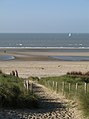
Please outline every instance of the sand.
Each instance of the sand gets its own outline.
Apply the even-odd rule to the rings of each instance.
[[[35,76],[42,77],[47,76],[45,77],[52,76],[58,76],[66,74],[67,72],[74,71],[80,71],[84,72],[89,71],[89,61],[77,61],[79,62],[75,61],[76,62],[72,61],[62,61],[55,59],[54,59],[49,56],[59,56],[63,55],[70,56],[68,55],[73,56],[89,56],[89,52],[57,52],[51,51],[53,52],[44,51],[40,51],[42,50],[37,51],[21,49],[8,49],[10,50],[6,50],[6,53],[2,52],[5,50],[1,50],[0,53],[0,55],[10,55],[15,56],[15,60],[4,61],[0,61],[0,69],[4,72],[8,74],[13,70],[18,70],[20,78],[21,77],[26,78],[30,76]]]

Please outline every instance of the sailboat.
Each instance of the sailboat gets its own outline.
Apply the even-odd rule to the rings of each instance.
[[[70,38],[72,34],[70,33],[68,35]]]

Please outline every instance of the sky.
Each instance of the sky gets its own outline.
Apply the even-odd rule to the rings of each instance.
[[[0,33],[69,33],[67,32],[76,33],[89,33],[89,0],[0,0]]]

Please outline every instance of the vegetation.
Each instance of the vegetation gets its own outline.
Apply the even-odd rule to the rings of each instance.
[[[80,106],[86,116],[89,116],[89,112],[88,114],[89,110],[89,72],[88,72],[84,74],[81,72],[70,72],[66,74],[66,75],[58,77],[47,77],[39,79],[37,78],[32,78],[32,77],[28,79],[34,80],[39,83],[43,85],[44,85],[52,90],[56,91],[57,93],[59,92],[66,96],[68,98],[70,98],[76,101],[80,102]]]
[[[0,107],[3,108],[1,107],[14,108],[33,108],[38,106],[38,97],[33,93],[29,90],[27,91],[24,87],[23,83],[23,79],[19,78],[15,76],[3,74],[1,70],[0,72]]]

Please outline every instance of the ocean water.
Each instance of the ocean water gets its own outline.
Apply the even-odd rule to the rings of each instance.
[[[10,60],[14,60],[16,58],[14,56],[6,55],[0,55],[0,60],[6,61]]]
[[[15,48],[13,47],[20,48],[41,48],[39,47],[44,48],[54,48],[59,49],[57,48],[64,49],[62,48],[71,49],[89,49],[89,33],[84,34],[86,33],[81,34],[83,33],[80,34],[76,33],[69,34],[67,33],[37,33],[39,34],[35,33],[0,33],[0,48],[6,47],[9,48]]]
[[[52,56],[52,58],[61,60],[62,61],[89,61],[89,56]]]

